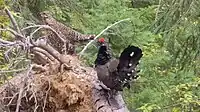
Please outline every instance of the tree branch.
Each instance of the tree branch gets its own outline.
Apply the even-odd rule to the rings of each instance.
[[[0,43],[5,44],[12,45],[17,44],[15,42],[7,41],[0,38]]]
[[[5,8],[5,11],[9,17],[14,27],[14,28],[17,32],[17,33],[21,34],[20,28],[19,27],[15,19],[11,13],[8,8]]]
[[[41,52],[35,51],[33,49],[32,53],[34,54],[34,58],[32,60],[33,62],[39,65],[42,65],[40,64],[45,65],[50,61],[46,58],[48,57],[44,55],[46,54],[39,53]]]
[[[0,31],[8,31],[20,39],[20,40],[24,40],[25,38],[23,35],[9,28],[3,29],[0,28]],[[21,38],[19,38],[19,37],[20,37]]]
[[[83,55],[83,54],[89,45],[92,44],[93,40],[94,41],[106,31],[110,28],[124,21],[127,21],[131,19],[129,18],[125,19],[124,19],[114,23],[115,24],[110,25],[98,34],[94,39],[89,42],[79,54],[80,56]]]
[[[27,68],[21,68],[23,69],[10,70],[2,70],[1,69],[0,74],[4,73],[19,72],[21,72],[27,70]],[[2,75],[0,75],[0,76],[1,76]]]
[[[63,59],[64,56],[61,54],[51,46],[48,44],[46,38],[42,39],[38,39],[36,43],[35,41],[35,46],[39,47],[45,50],[56,59],[63,64],[66,63],[68,63],[69,60]]]
[[[52,56],[46,51],[45,50],[38,47],[34,47],[32,50],[36,52],[39,52],[43,54],[51,60],[52,60],[56,59],[52,57],[54,56]]]
[[[54,29],[47,25],[32,25],[34,26],[29,26],[22,29],[22,31],[32,28],[38,28],[32,33],[31,34],[32,37],[34,34],[35,33],[41,29],[44,28],[45,29],[49,29],[54,33],[55,33],[57,37],[59,37],[60,40],[64,42],[65,42],[67,41],[63,39]]]
[[[23,96],[22,96],[24,89],[26,85],[27,79],[28,81],[28,76],[31,72],[32,68],[32,66],[30,66],[26,74],[26,76],[23,80],[22,83],[23,81],[23,83],[20,88],[19,93],[18,99],[17,100],[17,104],[15,112],[19,112],[19,109],[21,104],[21,100]]]

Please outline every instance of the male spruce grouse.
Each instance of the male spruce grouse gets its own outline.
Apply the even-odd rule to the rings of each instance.
[[[119,91],[123,91],[124,86],[125,87],[130,88],[130,84],[131,80],[135,79],[139,76],[135,75],[137,74],[136,67],[139,63],[140,58],[143,56],[142,51],[140,48],[134,46],[130,46],[130,45],[126,48],[124,49],[119,58],[119,59],[112,58],[111,53],[109,50],[108,45],[103,38],[100,38],[98,42],[100,44],[96,60],[95,61],[95,68],[97,72],[98,79],[107,87],[103,89],[105,89],[109,88],[111,90]]]
[[[41,11],[40,15],[42,19],[42,24],[48,25],[54,29],[63,39],[67,41],[67,43],[65,47],[64,44],[53,32],[48,32],[49,36],[48,34],[48,39],[53,47],[61,53],[65,53],[64,52],[63,48],[66,47],[68,52],[68,54],[74,54],[75,50],[75,43],[79,43],[94,39],[95,35],[92,35],[82,34],[63,24],[54,19],[50,14],[50,12],[46,11],[42,12]]]

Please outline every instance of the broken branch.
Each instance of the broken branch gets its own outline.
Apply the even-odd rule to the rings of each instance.
[[[8,8],[5,8],[5,11],[9,17],[14,27],[14,29],[18,32],[16,33],[20,33],[21,35],[20,29],[15,19],[11,13]]]
[[[55,33],[58,38],[62,41],[65,42],[65,41],[54,29],[47,25],[32,25],[34,26],[29,26],[22,29],[22,31],[32,28],[37,28],[31,35],[32,35],[38,31],[43,28],[45,29],[49,29],[54,33]],[[38,27],[39,27],[40,28],[38,28]]]
[[[0,31],[8,31],[14,35],[19,38],[20,36],[20,40],[22,40],[26,38],[21,34],[9,28],[3,29],[0,28]]]
[[[110,25],[98,34],[94,39],[89,42],[79,54],[81,55],[79,56],[83,55],[83,54],[89,45],[93,43],[91,42],[93,42],[106,31],[110,28],[124,21],[127,21],[131,19],[129,18],[125,19],[124,19],[114,23],[115,24]]]

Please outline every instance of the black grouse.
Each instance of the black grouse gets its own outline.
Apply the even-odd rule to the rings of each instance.
[[[107,42],[105,42],[104,38],[100,38],[98,42],[100,46],[98,52],[97,57],[95,61],[95,66],[97,73],[98,79],[108,88],[112,90],[121,91],[123,91],[124,86],[125,87],[130,88],[130,84],[131,80],[135,79],[139,76],[135,75],[137,74],[136,67],[139,63],[140,58],[143,56],[142,51],[139,47],[132,46],[130,45],[126,48],[124,49],[119,58],[119,59],[112,58],[111,53],[109,46]]]

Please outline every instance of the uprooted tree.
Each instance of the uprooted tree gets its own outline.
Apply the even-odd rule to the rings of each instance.
[[[5,84],[0,87],[0,111],[13,111],[17,112],[21,111],[28,112],[40,112],[44,111],[53,112],[90,112],[94,111],[101,112],[128,112],[126,106],[120,93],[116,94],[113,98],[109,98],[106,93],[101,87],[98,80],[96,75],[96,71],[92,67],[87,67],[79,60],[78,56],[73,56],[66,54],[68,48],[67,41],[64,37],[68,35],[62,33],[62,31],[59,32],[55,29],[48,25],[34,25],[28,26],[24,28],[19,28],[17,23],[12,15],[8,9],[5,9],[6,14],[8,15],[10,19],[12,24],[12,28],[4,28],[0,30],[3,31],[10,32],[13,36],[14,39],[11,41],[0,38],[0,47],[5,50],[5,58],[9,63],[10,52],[22,52],[27,60],[27,68],[24,68],[22,73],[20,70],[11,80],[7,80]],[[0,71],[0,76],[7,72],[11,73],[14,71]],[[103,32],[95,37],[95,39],[99,37]],[[91,42],[90,42],[81,53],[82,54],[86,48]],[[55,40],[59,41],[59,43],[55,43]],[[110,26],[104,30],[104,31],[110,27]],[[52,38],[49,38],[49,34]]]

